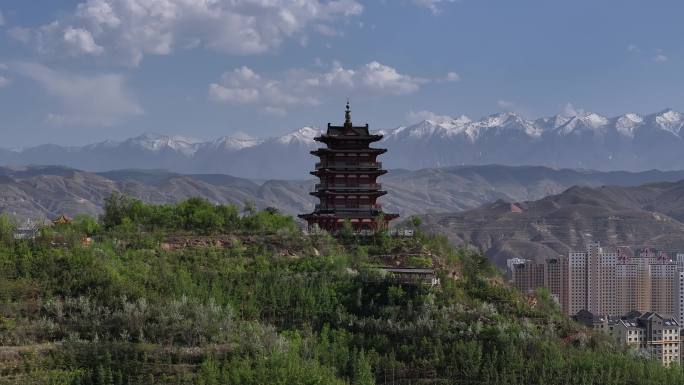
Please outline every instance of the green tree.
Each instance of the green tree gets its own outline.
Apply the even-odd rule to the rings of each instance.
[[[73,226],[78,232],[87,236],[92,236],[97,234],[100,230],[100,225],[96,219],[88,215],[83,214],[79,214],[75,216],[73,222]]]
[[[16,224],[14,220],[11,219],[8,215],[4,214],[0,214],[0,240],[3,244],[8,245],[12,244],[14,239],[14,232],[16,228]]]
[[[375,376],[372,370],[371,364],[363,349],[356,354],[353,364],[353,373],[352,384],[357,385],[375,385]]]
[[[103,224],[105,228],[110,228],[122,224],[124,220],[128,216],[133,204],[133,199],[117,191],[113,191],[104,201],[104,213],[101,218]]]
[[[414,229],[418,229],[422,224],[422,219],[419,217],[415,215],[409,217],[408,222],[410,226]]]

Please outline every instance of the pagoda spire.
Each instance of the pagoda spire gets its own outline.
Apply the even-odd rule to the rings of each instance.
[[[348,98],[347,100],[345,112],[345,127],[352,126],[351,117],[351,115],[350,102]]]

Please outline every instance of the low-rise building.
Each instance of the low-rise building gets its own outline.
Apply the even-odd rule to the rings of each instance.
[[[415,268],[393,267],[384,267],[379,269],[386,275],[390,275],[396,282],[404,284],[428,284],[432,286],[437,286],[440,284],[440,280],[436,275],[434,269],[430,268]]]
[[[582,310],[572,317],[577,321],[596,330],[600,330],[612,336],[621,344],[647,353],[651,358],[656,360],[665,366],[681,362],[681,340],[680,336],[682,332],[680,325],[676,318],[664,317],[654,312],[641,313],[634,311],[620,318],[615,318],[595,315],[586,310]]]

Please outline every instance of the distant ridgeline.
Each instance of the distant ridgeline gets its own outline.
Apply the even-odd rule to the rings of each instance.
[[[452,248],[447,240],[416,231],[413,237],[391,237],[381,230],[364,237],[343,229],[334,239],[325,232],[302,233],[293,218],[272,210],[218,206],[198,198],[174,204],[152,205],[116,194],[107,199],[104,215],[98,220],[84,215],[37,229],[33,237],[13,238],[14,223],[0,215],[0,384],[147,385],[162,384],[235,385],[302,384],[468,384],[546,385],[591,384],[621,385],[646,384],[671,385],[684,383],[684,374],[679,367],[663,368],[659,363],[614,343],[608,338],[563,316],[548,290],[538,290],[531,299],[505,283],[501,274],[480,254]],[[421,223],[412,221],[413,231]]]
[[[538,165],[561,168],[644,171],[653,169],[668,170],[680,169],[684,163],[684,115],[670,109],[647,115],[630,113],[614,117],[605,117],[594,113],[561,115],[530,120],[509,112],[490,115],[476,120],[465,117],[436,117],[409,125],[383,130],[382,146],[390,150],[384,161],[385,169],[418,169],[465,165]],[[0,148],[0,165],[57,164],[92,171],[103,171],[145,167],[182,173],[227,174],[249,179],[302,179],[307,177],[311,161],[307,151],[316,149],[318,143],[313,139],[322,133],[317,127],[302,127],[279,136],[259,139],[242,136],[218,138],[206,141],[170,135],[145,134],[118,142],[109,140],[80,147],[74,146],[43,145],[19,150]]]

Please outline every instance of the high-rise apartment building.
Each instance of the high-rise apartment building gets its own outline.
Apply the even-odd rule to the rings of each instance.
[[[606,251],[596,243],[588,246],[586,252],[571,252],[569,256],[570,264],[568,279],[569,314],[575,314],[581,310],[585,309],[595,314],[615,315],[624,314],[634,310],[641,312],[655,312],[667,316],[676,316],[676,306],[675,295],[679,279],[677,262],[673,261],[666,253],[656,253],[647,249],[636,257],[623,250]]]
[[[675,316],[680,324],[681,324],[684,319],[684,271],[677,271],[677,281],[675,289]]]
[[[562,309],[567,309],[567,262],[562,258],[549,258],[542,262],[520,259],[516,258],[508,261],[511,280],[515,286],[525,293],[532,294],[539,288],[547,288],[551,294],[558,302]]]
[[[612,251],[604,250],[597,242],[587,246],[586,251],[571,251],[566,258],[550,258],[543,262],[526,261],[512,264],[511,275],[514,284],[524,292],[533,292],[538,287],[546,287],[558,299],[564,313],[571,316],[582,310],[587,310],[594,314],[609,315],[622,315],[634,310],[641,312],[656,312],[668,317],[674,317],[681,323],[684,319],[684,273],[684,254],[677,255],[677,260],[672,260],[667,253],[646,250],[633,257],[628,250],[622,249]]]
[[[535,292],[537,288],[546,287],[546,273],[545,264],[541,263],[536,263],[526,259],[525,261],[512,264],[511,278],[517,288],[518,287],[522,291],[530,294]]]

